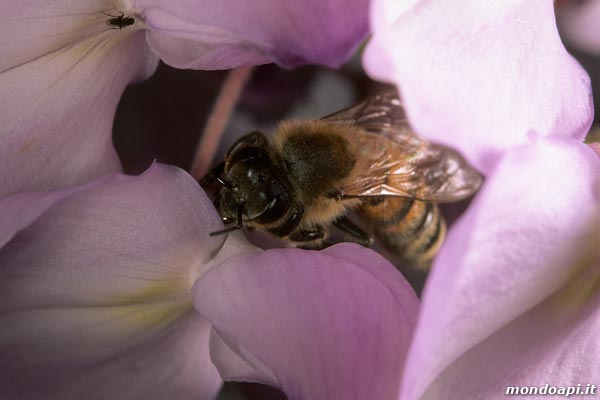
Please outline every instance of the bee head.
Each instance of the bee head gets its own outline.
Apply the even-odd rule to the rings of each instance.
[[[220,210],[224,220],[234,220],[241,210],[245,220],[263,224],[273,221],[283,216],[289,208],[289,195],[280,181],[273,154],[270,150],[270,145],[264,135],[259,132],[253,132],[240,139],[227,154],[224,181],[226,185],[220,196]]]

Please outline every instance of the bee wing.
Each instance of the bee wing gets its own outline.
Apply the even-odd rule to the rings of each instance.
[[[482,178],[466,161],[458,152],[444,146],[430,143],[414,133],[408,125],[401,101],[395,92],[390,92],[375,96],[357,105],[325,117],[321,120],[330,123],[356,127],[360,130],[349,130],[353,136],[348,139],[355,147],[359,162],[357,166],[358,176],[339,190],[342,196],[356,197],[371,196],[393,196],[410,197],[422,200],[438,202],[452,202],[468,197],[479,188]]]
[[[389,91],[369,98],[363,102],[321,118],[322,122],[323,121],[345,125],[354,125],[359,126],[369,132],[377,133],[382,130],[386,130],[394,127],[399,129],[395,135],[420,138],[409,129],[401,101],[398,95],[394,91]]]

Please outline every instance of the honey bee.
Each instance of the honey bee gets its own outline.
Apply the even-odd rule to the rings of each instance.
[[[215,204],[225,224],[236,225],[210,235],[218,235],[242,228],[259,229],[288,240],[298,247],[317,249],[331,245],[332,230],[336,229],[353,241],[369,246],[373,243],[372,236],[345,216],[349,210],[354,210],[383,244],[407,263],[416,267],[427,268],[439,250],[447,228],[436,203],[457,201],[470,196],[479,188],[482,178],[455,150],[423,140],[409,128],[400,98],[393,92],[372,97],[360,104],[314,121],[289,121],[279,124],[271,144],[262,132],[252,132],[239,139],[226,154],[225,160],[200,182],[205,189],[215,182],[219,184]]]

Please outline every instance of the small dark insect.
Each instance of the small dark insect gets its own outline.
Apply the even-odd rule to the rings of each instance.
[[[102,13],[110,18],[105,22],[110,28],[108,29],[118,29],[120,30],[127,27],[132,25],[135,23],[135,19],[133,17],[127,16],[122,12],[117,16],[106,13]]]

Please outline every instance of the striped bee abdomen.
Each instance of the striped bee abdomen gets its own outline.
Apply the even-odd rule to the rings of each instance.
[[[417,200],[411,198],[391,197],[382,197],[366,201],[358,210],[359,216],[371,224],[374,232],[384,245],[391,251],[399,255],[409,264],[419,268],[429,268],[442,243],[445,235],[446,226],[438,207],[434,203]]]

